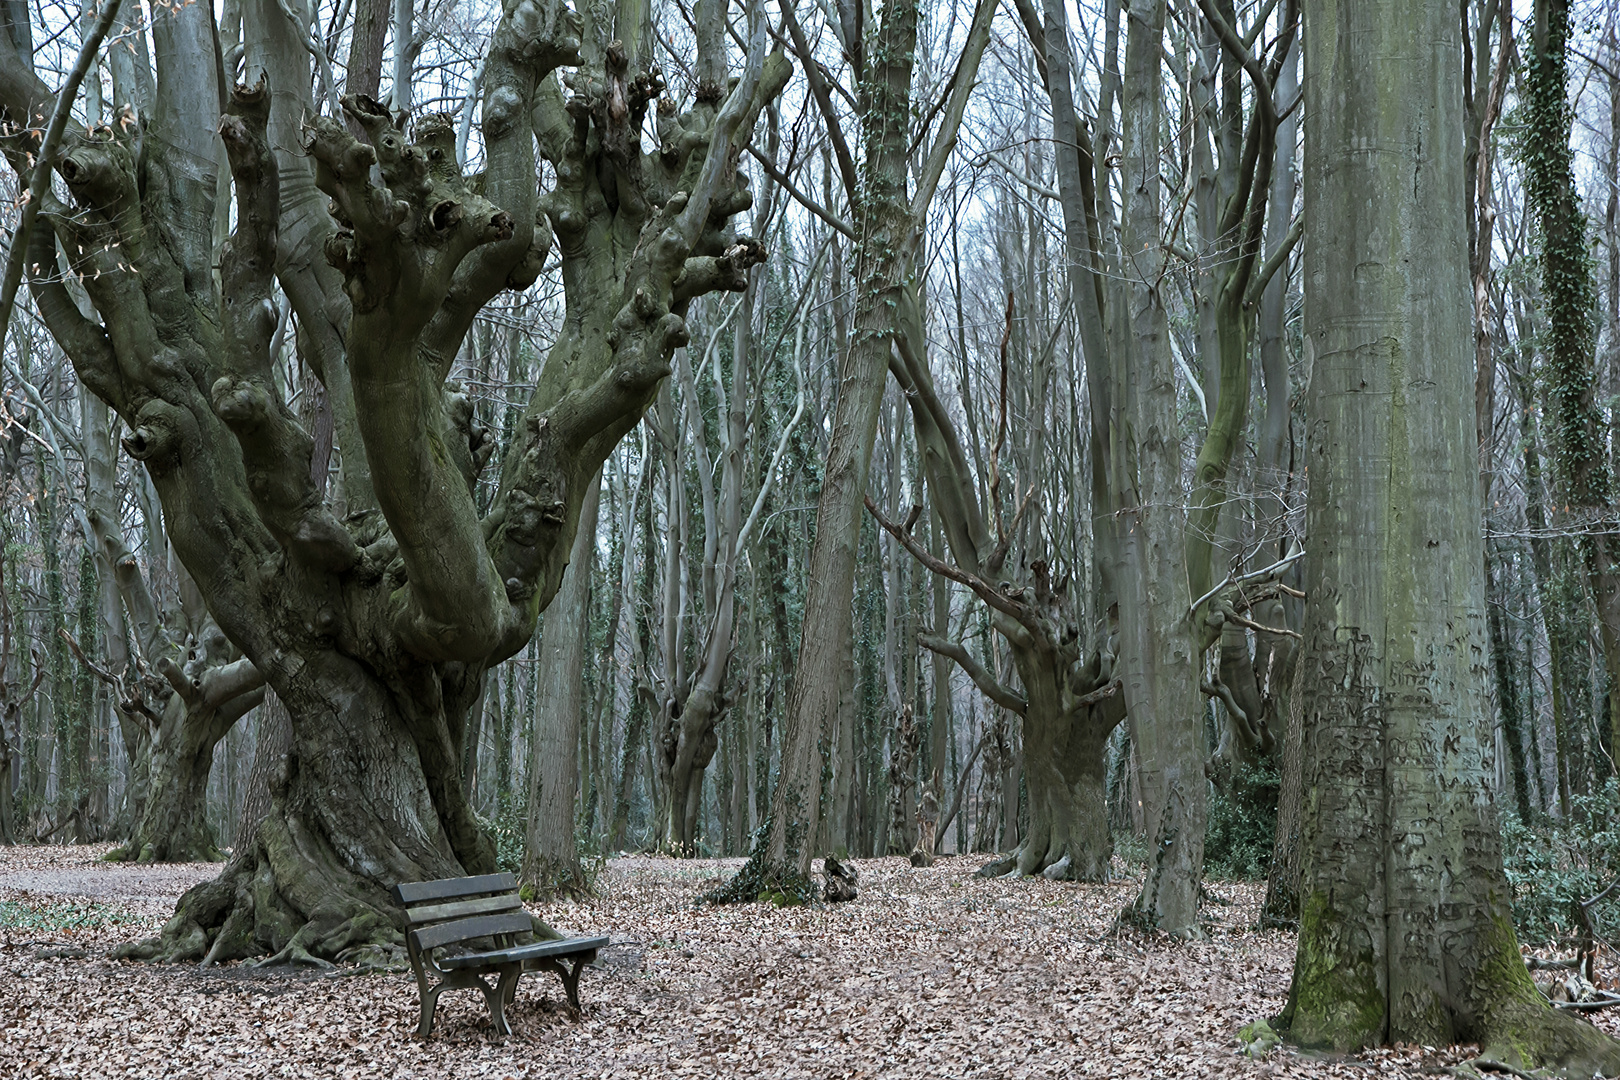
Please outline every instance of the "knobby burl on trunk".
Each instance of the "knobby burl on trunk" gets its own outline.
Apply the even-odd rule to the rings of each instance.
[[[266,819],[217,879],[189,891],[160,937],[131,948],[136,956],[214,961],[267,953],[291,961],[363,958],[399,943],[399,916],[384,890],[394,882],[493,870],[493,847],[472,816],[461,780],[463,724],[485,670],[521,650],[562,577],[590,476],[642,414],[685,337],[691,299],[717,289],[741,290],[761,246],[730,235],[728,220],[752,202],[736,163],[761,108],[784,86],[791,67],[780,54],[765,55],[762,21],[730,94],[709,93],[678,114],[654,65],[636,63],[622,46],[592,47],[578,16],[558,0],[510,1],[492,46],[484,93],[485,173],[462,175],[450,119],[426,115],[413,128],[362,94],[342,103],[371,141],[358,142],[337,116],[306,122],[303,143],[337,224],[324,241],[325,259],[342,273],[351,313],[346,345],[357,426],[375,490],[376,509],[337,520],[311,477],[312,440],[285,403],[271,372],[280,201],[276,160],[265,136],[272,90],[262,81],[233,88],[220,127],[237,199],[236,227],[211,273],[212,190],[158,129],[162,122],[98,129],[73,143],[58,162],[74,206],[40,192],[46,222],[31,244],[31,284],[43,315],[87,386],[115,408],[129,429],[123,448],[146,466],[162,500],[171,540],[220,626],[288,706],[294,737]],[[507,454],[492,511],[479,517],[472,490],[494,447],[447,373],[478,310],[502,290],[529,287],[555,241],[567,297],[563,325]],[[55,239],[102,321],[85,319],[56,275]],[[543,196],[534,182],[536,143],[557,179]],[[659,146],[642,150],[642,122],[656,101]]]

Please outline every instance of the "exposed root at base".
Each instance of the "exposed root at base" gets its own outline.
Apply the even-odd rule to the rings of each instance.
[[[775,864],[757,852],[730,881],[703,895],[700,900],[710,904],[765,902],[779,906],[795,906],[816,901],[820,895],[820,890],[813,878],[800,872],[795,864],[787,862]]]
[[[226,861],[225,855],[213,846],[179,852],[165,851],[161,854],[150,842],[137,847],[137,843],[133,841],[107,852],[100,861],[122,863],[149,864],[157,863],[210,862],[218,863]]]
[[[1010,853],[993,860],[977,871],[975,876],[980,878],[1041,876],[1049,880],[1107,884],[1112,877],[1108,859],[1099,857],[1084,857],[1076,861],[1074,853],[1065,848],[1055,849],[1044,847],[1038,852],[1032,849],[1026,841]]]
[[[1484,1080],[1484,1074],[1481,1070],[1492,1073],[1500,1073],[1532,1080],[1545,1080],[1554,1074],[1528,1072],[1494,1059],[1481,1056],[1467,1060],[1445,1070],[1448,1074],[1472,1080]]]
[[[259,966],[287,965],[329,969],[336,963],[391,965],[402,962],[403,938],[380,887],[314,858],[293,842],[285,823],[271,817],[216,877],[191,888],[181,897],[173,916],[156,937],[120,946],[113,954],[119,958],[172,963],[194,962],[204,967],[263,955]]]
[[[1620,1042],[1586,1021],[1547,1006],[1527,1004],[1508,1010],[1508,1015],[1499,1019],[1481,1040],[1481,1053],[1473,1062],[1478,1067],[1522,1077],[1581,1079],[1620,1075]]]

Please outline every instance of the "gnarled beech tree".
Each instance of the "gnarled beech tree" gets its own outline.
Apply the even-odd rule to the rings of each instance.
[[[926,339],[915,296],[908,289],[903,298],[890,368],[910,407],[920,459],[954,564],[936,558],[912,532],[920,506],[900,525],[885,519],[869,496],[866,508],[924,567],[970,588],[988,606],[990,622],[1009,648],[1022,689],[1004,686],[958,642],[927,633],[918,634],[919,644],[954,661],[993,702],[1023,717],[1024,757],[1029,810],[1028,832],[1019,847],[982,867],[981,876],[1041,874],[1054,880],[1108,881],[1113,850],[1106,803],[1105,742],[1126,714],[1111,647],[1093,648],[1088,658],[1067,604],[1066,586],[1053,584],[1047,563],[1036,559],[1020,574],[1008,564],[1018,520],[1009,527],[1002,512],[998,479],[991,480],[988,500],[981,497],[955,425],[936,393],[924,346]],[[989,502],[998,535],[990,537],[984,502]],[[1017,511],[1020,519],[1028,505],[1028,495]]]
[[[509,0],[493,40],[483,82],[484,173],[462,174],[452,118],[426,115],[411,125],[365,94],[343,98],[343,111],[369,138],[359,142],[340,116],[314,116],[297,132],[333,219],[305,232],[341,277],[341,293],[305,291],[301,321],[345,327],[339,358],[351,383],[352,414],[333,417],[341,451],[368,464],[374,504],[339,521],[312,479],[313,439],[288,408],[271,375],[275,275],[306,269],[312,253],[278,250],[282,176],[267,133],[274,94],[308,92],[267,83],[253,67],[257,22],[244,18],[248,76],[225,94],[207,6],[158,13],[155,106],[140,124],[103,126],[70,141],[57,163],[72,203],[41,190],[43,228],[30,239],[30,282],[40,310],[85,384],[129,426],[123,448],[145,465],[162,502],[170,539],[221,629],[261,673],[291,714],[292,742],[267,815],[219,878],[189,891],[160,937],[131,950],[136,956],[213,961],[265,953],[296,962],[364,956],[399,943],[398,914],[384,892],[394,882],[493,870],[493,845],[474,820],[462,787],[463,725],[485,671],[522,648],[561,580],[590,478],[647,407],[687,335],[684,315],[692,298],[717,289],[740,290],[763,250],[727,226],[752,200],[737,164],[761,107],[783,87],[792,68],[781,54],[766,55],[763,19],[753,16],[743,73],[730,87],[700,82],[689,109],[677,110],[650,55],[647,11],[626,3],[605,26],[555,0]],[[492,510],[480,517],[471,490],[494,445],[447,374],[476,315],[499,291],[531,285],[555,241],[566,292],[565,319],[507,453]],[[0,86],[12,166],[26,168],[32,117],[50,101],[44,86],[5,57]],[[214,264],[214,130],[223,142],[236,199],[235,228]],[[100,319],[84,317],[56,272],[57,245]],[[536,147],[557,179],[543,194],[536,180]],[[658,145],[643,148],[643,123],[655,102]],[[278,8],[266,5],[256,15],[275,29]]]

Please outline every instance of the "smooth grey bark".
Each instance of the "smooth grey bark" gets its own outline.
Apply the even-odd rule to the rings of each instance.
[[[1111,357],[1118,396],[1112,403],[1111,434],[1116,443],[1110,497],[1118,517],[1116,583],[1119,593],[1120,648],[1118,669],[1137,755],[1150,858],[1133,917],[1176,936],[1196,936],[1206,798],[1205,753],[1188,588],[1179,427],[1166,312],[1158,285],[1161,190],[1158,142],[1162,111],[1160,54],[1166,14],[1163,0],[1133,0],[1125,6],[1128,29],[1122,93],[1122,251],[1127,253],[1126,310],[1115,314],[1128,325]]]
[[[1314,360],[1308,412],[1307,609],[1304,668],[1303,817],[1299,946],[1283,1027],[1300,1043],[1345,1049],[1386,1042],[1480,1042],[1486,1056],[1516,1068],[1567,1067],[1571,1074],[1620,1070],[1620,1046],[1588,1024],[1552,1010],[1534,989],[1515,941],[1492,784],[1493,748],[1486,693],[1484,589],[1472,389],[1474,371],[1463,204],[1462,139],[1435,136],[1461,130],[1460,44],[1456,8],[1447,2],[1329,1],[1313,6],[1306,21],[1306,335]]]
[[[1103,64],[1096,131],[1090,135],[1075,114],[1068,67],[1066,12],[1061,5],[1045,4],[1043,21],[1031,4],[1018,5],[1053,103],[1057,179],[1065,224],[1065,248],[1078,337],[1086,359],[1091,427],[1092,508],[1100,611],[1118,605],[1118,642],[1113,674],[1124,681],[1123,704],[1130,719],[1153,859],[1135,910],[1139,920],[1177,934],[1195,934],[1204,816],[1203,744],[1189,607],[1179,432],[1166,314],[1156,287],[1161,277],[1159,139],[1163,4],[1127,4],[1126,70],[1122,79],[1117,63],[1119,4],[1105,7]],[[1113,247],[1114,200],[1110,193],[1115,161],[1121,166],[1121,244]],[[1114,158],[1112,119],[1116,99],[1124,121],[1121,152]]]
[[[586,496],[569,563],[560,588],[544,619],[536,671],[535,704],[528,768],[528,795],[522,878],[540,897],[582,897],[590,891],[576,845],[576,812],[579,795],[580,775],[577,749],[584,694],[583,674],[591,575],[594,562],[600,481],[597,477]]]

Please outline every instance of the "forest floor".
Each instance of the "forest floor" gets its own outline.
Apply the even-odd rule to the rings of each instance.
[[[218,872],[215,865],[132,867],[97,862],[106,846],[0,848],[0,1078],[256,1077],[521,1080],[560,1077],[1358,1077],[1435,1073],[1467,1057],[1472,1048],[1395,1048],[1339,1059],[1311,1057],[1280,1047],[1258,1062],[1236,1055],[1238,1028],[1281,1011],[1295,947],[1291,934],[1252,931],[1264,885],[1214,884],[1207,940],[1187,945],[1135,935],[1109,936],[1110,921],[1134,894],[1131,876],[1107,886],[972,878],[983,857],[949,857],[921,870],[898,858],[860,861],[860,898],[849,904],[780,909],[758,904],[718,908],[697,904],[698,896],[734,871],[740,860],[611,859],[597,879],[598,899],[536,909],[564,934],[610,934],[612,943],[581,979],[582,1016],[570,1015],[558,980],[548,973],[524,977],[510,1010],[511,1038],[494,1037],[481,995],[457,991],[442,996],[433,1038],[416,1038],[417,991],[409,971],[354,974],[137,964],[110,959],[113,945],[157,931],[183,889]]]

